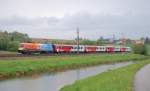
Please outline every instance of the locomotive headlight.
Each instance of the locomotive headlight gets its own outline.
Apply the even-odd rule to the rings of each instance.
[[[19,48],[19,50],[24,50],[24,48]]]

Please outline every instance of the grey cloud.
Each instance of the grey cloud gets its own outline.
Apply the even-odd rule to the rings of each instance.
[[[3,29],[11,31],[16,30],[27,33],[32,37],[41,37],[60,38],[64,38],[68,39],[76,37],[75,36],[75,31],[77,27],[79,27],[81,32],[81,36],[83,37],[95,39],[101,36],[111,37],[114,33],[118,37],[120,37],[122,32],[123,33],[128,37],[133,38],[138,38],[144,36],[149,36],[150,34],[150,10],[150,4],[149,6],[150,0],[0,0],[0,29]],[[60,16],[62,17],[57,17]]]
[[[136,15],[136,16],[131,14],[113,15],[105,15],[97,14],[93,15],[86,12],[82,13],[79,13],[71,15],[67,15],[61,18],[53,17],[47,17],[35,18],[17,17],[6,18],[0,19],[0,28],[5,29],[16,30],[27,33],[31,36],[36,37],[46,37],[51,36],[54,38],[74,38],[75,36],[74,37],[76,27],[79,27],[81,31],[81,36],[88,38],[96,39],[97,38],[100,36],[102,36],[111,37],[109,36],[115,34],[119,37],[121,33],[124,33],[127,37],[134,38],[138,38],[144,36],[148,36],[148,34],[150,34],[149,28],[150,30],[150,20],[149,15]]]

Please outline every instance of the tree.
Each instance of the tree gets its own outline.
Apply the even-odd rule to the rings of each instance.
[[[146,55],[147,54],[147,50],[146,45],[142,44],[137,44],[133,45],[133,52],[136,54],[141,54]]]
[[[88,39],[84,39],[80,41],[80,44],[85,45],[96,45],[96,41],[93,41]]]
[[[0,32],[0,50],[7,50],[8,49],[9,39],[8,34],[5,30],[5,32]]]
[[[11,39],[10,37],[11,41],[21,41],[19,42],[29,41],[30,39],[28,35],[26,34],[21,33],[17,32],[12,32],[10,35]]]
[[[150,44],[150,41],[149,37],[146,37],[145,40],[145,44]]]
[[[31,40],[27,34],[16,32],[11,32],[3,31],[5,32],[1,31],[0,32],[0,50],[11,51],[17,51],[18,46],[20,42],[29,41]]]
[[[17,51],[19,46],[19,42],[17,41],[13,41],[9,43],[9,46],[8,51]]]
[[[103,38],[103,36],[102,36],[98,39],[97,39],[96,43],[97,41],[97,45],[104,45],[108,43],[110,41],[108,40]]]

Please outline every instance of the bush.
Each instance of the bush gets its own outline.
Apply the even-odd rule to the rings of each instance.
[[[146,46],[146,55],[150,55],[150,45],[148,44],[144,45]]]
[[[147,55],[147,50],[146,45],[142,44],[135,44],[137,45],[133,45],[133,52],[136,54],[140,54]]]
[[[15,41],[13,41],[9,43],[8,51],[13,51],[13,52],[17,51],[19,46],[19,42]]]

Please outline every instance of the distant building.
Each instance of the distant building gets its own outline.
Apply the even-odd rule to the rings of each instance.
[[[133,40],[133,44],[144,44],[144,40]]]
[[[124,38],[125,39],[122,38],[118,40],[117,39],[116,44],[122,45],[126,45],[127,40]]]

